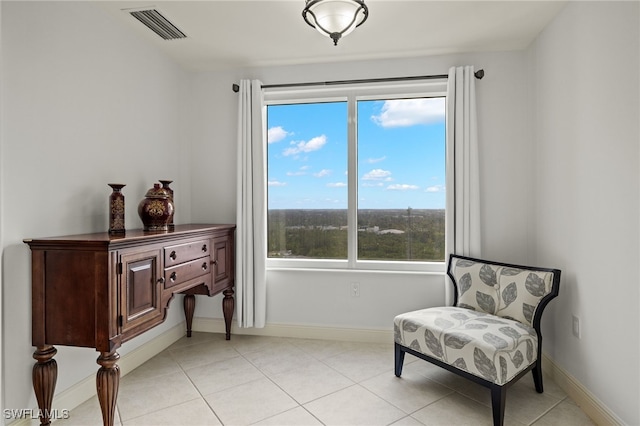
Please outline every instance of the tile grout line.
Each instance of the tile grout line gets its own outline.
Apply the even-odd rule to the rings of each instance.
[[[291,395],[277,383],[268,375],[260,368],[248,359],[242,354],[240,354],[247,362],[253,366],[266,378],[283,392],[297,404],[297,407],[292,408],[284,411],[280,413],[264,418],[253,423],[252,424],[263,421],[293,410],[296,408],[301,408],[307,412],[321,424],[326,425],[304,406],[304,405]],[[255,353],[261,351],[256,351],[254,352],[247,352],[250,353]],[[299,350],[300,348],[295,347]]]
[[[298,404],[298,407],[302,408],[320,423],[320,424],[325,425],[322,421],[305,407],[305,405],[334,394],[354,386],[358,386],[387,402],[384,398],[379,397],[367,389],[358,382],[346,376],[341,372],[324,362],[323,360],[316,357],[303,348],[293,342],[289,342],[292,346],[308,355],[316,361],[335,372],[352,383],[349,386],[333,391],[329,393],[315,398],[309,401],[302,403],[284,389],[259,367],[244,356],[244,354],[240,354],[246,361],[252,365],[272,383]],[[293,408],[266,418],[258,421],[262,421],[292,410]],[[350,351],[347,349],[337,354],[333,355],[334,356],[341,355]],[[261,351],[259,350],[247,353],[256,353]]]
[[[418,409],[410,413],[406,412],[396,405],[382,396],[367,388],[362,383],[366,381],[385,374],[391,374],[394,372],[381,372],[370,377],[357,381],[345,375],[340,371],[323,361],[341,355],[349,353],[353,349],[346,349],[330,356],[320,359],[300,346],[295,344],[295,342],[291,342],[292,345],[306,354],[311,356],[312,358],[351,382],[352,384],[348,386],[310,400],[303,404],[298,401],[291,395],[290,395],[267,375],[263,372],[273,383],[290,397],[295,400],[298,404],[321,423],[325,424],[309,411],[304,405],[308,404],[337,393],[356,386],[402,412],[404,416],[394,421],[394,423],[403,418],[410,417],[416,412],[456,392],[456,391],[445,386],[450,392]],[[251,363],[253,365],[261,371],[255,364]],[[427,380],[431,381],[428,377]],[[417,420],[412,417],[412,419]]]
[[[529,422],[529,426],[533,425],[541,419],[551,411],[560,405],[561,403],[569,398],[570,397],[566,396],[565,397],[561,399],[555,404],[545,411],[540,415],[534,419],[530,424]]]
[[[200,397],[200,398],[206,405],[220,423],[221,425],[225,425],[224,424],[219,416],[211,406],[204,396],[183,367],[175,358],[171,351],[168,347],[166,350],[171,358],[176,364],[187,378],[194,388]],[[186,347],[193,346],[204,343],[202,342],[200,343],[193,343],[190,345],[183,346]],[[233,348],[236,353],[238,352]]]

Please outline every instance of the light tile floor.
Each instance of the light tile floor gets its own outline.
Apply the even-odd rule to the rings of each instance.
[[[401,379],[393,375],[393,344],[375,344],[237,335],[226,341],[223,334],[195,333],[192,338],[183,338],[121,379],[117,407],[116,424],[124,426],[147,425],[379,425],[492,425],[489,390],[407,354]],[[545,378],[545,393],[537,394],[530,374],[511,387],[507,393],[506,425],[594,425],[571,399],[550,378]],[[56,426],[101,425],[100,406],[95,397],[71,411],[70,419],[54,421]]]

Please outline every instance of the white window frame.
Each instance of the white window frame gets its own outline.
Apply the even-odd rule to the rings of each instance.
[[[314,87],[264,88],[264,108],[273,105],[304,103],[337,102],[347,102],[348,116],[348,197],[347,209],[348,219],[348,248],[347,259],[298,259],[266,258],[267,270],[284,269],[353,270],[351,271],[364,270],[431,272],[440,273],[445,272],[445,260],[432,262],[375,260],[357,260],[357,195],[358,173],[351,173],[352,169],[357,171],[357,123],[356,116],[357,101],[363,100],[415,98],[424,97],[446,97],[447,80],[436,80],[370,84],[364,83],[349,85]]]

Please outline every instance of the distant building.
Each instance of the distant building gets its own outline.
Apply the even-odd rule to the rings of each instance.
[[[403,234],[406,232],[401,230],[395,229],[385,229],[387,230],[383,230],[376,233],[381,234]]]
[[[379,231],[379,226],[372,226],[374,227],[366,226],[362,226],[358,228],[359,233],[360,232],[369,232],[378,233]]]

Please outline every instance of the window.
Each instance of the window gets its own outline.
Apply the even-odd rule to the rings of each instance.
[[[445,99],[440,85],[430,85],[377,88],[363,87],[319,91],[266,93],[268,142],[267,153],[267,256],[272,265],[388,268],[401,262],[403,266],[445,261]]]

